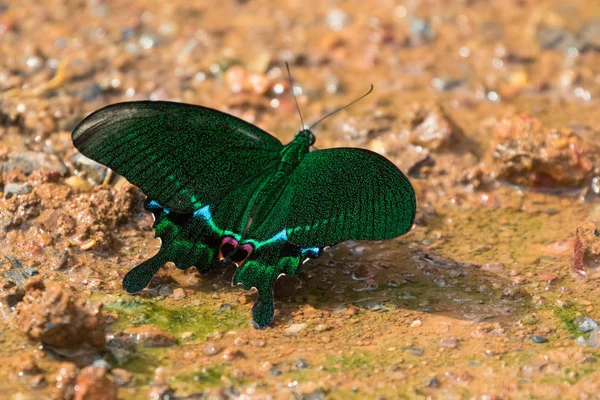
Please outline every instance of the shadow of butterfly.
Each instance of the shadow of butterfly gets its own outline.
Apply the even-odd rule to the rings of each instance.
[[[137,186],[148,196],[144,206],[155,215],[154,230],[163,243],[156,255],[132,269],[124,278],[123,287],[129,294],[142,290],[161,266],[170,261],[182,269],[194,266],[202,272],[208,272],[226,258],[237,265],[233,285],[240,284],[246,289],[257,288],[258,296],[252,310],[252,320],[256,328],[264,328],[272,321],[274,313],[273,298],[274,282],[282,275],[295,275],[303,261],[319,256],[323,248],[348,240],[381,240],[394,238],[409,231],[413,223],[416,207],[415,194],[409,181],[395,165],[381,155],[364,149],[342,148],[309,151],[316,138],[309,128],[297,132],[293,141],[284,146],[279,140],[257,127],[231,115],[209,108],[181,103],[141,101],[114,104],[94,112],[78,125],[72,135],[73,144],[84,155],[111,168]]]

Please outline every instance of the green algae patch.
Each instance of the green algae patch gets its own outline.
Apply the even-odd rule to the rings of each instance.
[[[185,332],[192,332],[194,338],[203,340],[207,335],[216,331],[225,331],[238,328],[246,324],[248,319],[247,312],[240,310],[233,306],[217,307],[213,302],[209,305],[193,305],[187,304],[173,305],[154,300],[130,299],[120,299],[113,301],[104,302],[104,309],[109,312],[115,312],[118,316],[118,320],[110,327],[114,330],[120,330],[133,326],[148,324],[152,325],[176,335]]]
[[[571,334],[576,335],[580,335],[582,334],[579,329],[575,323],[575,319],[583,315],[581,311],[575,306],[568,307],[554,307],[553,312],[554,316],[559,319],[564,330]]]
[[[230,386],[239,386],[248,383],[242,378],[235,378],[231,376],[228,366],[224,364],[216,364],[195,371],[174,376],[170,382],[170,386],[177,390],[177,392],[184,395],[203,392],[207,388],[219,387],[226,384]]]
[[[364,351],[356,351],[351,354],[343,356],[330,356],[328,359],[328,366],[327,370],[330,372],[348,372],[366,370],[372,369],[376,365],[377,355]]]

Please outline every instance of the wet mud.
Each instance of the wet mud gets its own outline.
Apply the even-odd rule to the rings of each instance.
[[[375,1],[300,2],[248,1],[199,2],[23,0],[0,2],[0,360],[0,393],[10,399],[426,399],[596,399],[600,390],[600,277],[600,128],[600,4],[596,1]],[[231,286],[234,267],[226,265],[206,276],[166,264],[141,294],[129,295],[120,288],[125,272],[158,251],[150,213],[143,211],[143,194],[121,177],[79,154],[72,146],[70,132],[83,117],[106,104],[141,99],[185,101],[235,114],[288,142],[300,125],[284,67],[289,61],[300,106],[308,125],[375,86],[373,94],[316,127],[317,147],[364,147],[385,155],[409,176],[417,194],[418,210],[413,230],[404,236],[387,242],[345,242],[326,250],[321,257],[304,265],[297,277],[283,277],[276,283],[276,318],[267,330],[255,330],[249,318],[255,293]]]

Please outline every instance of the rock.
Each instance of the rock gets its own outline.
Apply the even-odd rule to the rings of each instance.
[[[235,338],[233,343],[237,346],[240,346],[248,344],[249,340],[247,336],[239,336]]]
[[[299,332],[303,330],[307,325],[303,323],[299,324],[293,324],[285,330],[285,334],[286,336],[290,336],[294,335]]]
[[[577,317],[574,321],[574,323],[578,328],[579,332],[584,333],[590,332],[591,331],[595,328],[599,327],[599,326],[598,322],[587,316],[579,316],[581,317]]]
[[[172,294],[172,298],[176,300],[181,300],[185,298],[186,296],[185,290],[181,288],[178,288],[174,289]]]
[[[587,344],[591,347],[600,348],[600,327],[595,327],[597,328],[592,329]]]
[[[87,299],[77,298],[71,291],[55,281],[51,281],[44,283],[40,276],[28,279],[25,285],[25,295],[23,301],[16,306],[16,326],[31,339],[59,348],[67,348],[85,345],[100,350],[104,349],[105,339],[104,335],[105,321],[102,311],[102,305],[98,305]]]
[[[592,221],[585,221],[578,226],[576,230],[576,236],[574,246],[573,265],[573,269],[576,273],[585,278],[592,273],[598,271],[600,264],[600,225]]]
[[[583,336],[579,336],[575,341],[576,344],[582,346],[588,346],[588,342],[586,338]]]
[[[431,151],[439,151],[453,144],[456,140],[456,134],[452,124],[438,107],[423,111],[428,113],[413,129],[410,133],[409,138],[410,143],[416,146],[421,146]]]
[[[226,348],[223,353],[223,360],[227,362],[227,361],[231,361],[240,359],[245,358],[245,355],[241,350],[233,348]]]
[[[113,380],[109,377],[106,369],[101,367],[91,366],[87,366],[81,370],[77,377],[75,388],[75,400],[117,400],[117,386]]]
[[[305,369],[309,367],[309,365],[305,360],[304,358],[298,358],[298,360],[295,365],[297,370]]]
[[[539,344],[548,342],[548,339],[542,336],[535,335],[531,337],[531,341]]]
[[[86,157],[80,153],[74,153],[72,159],[75,166],[80,172],[84,172],[86,177],[96,185],[102,184],[105,178],[108,172],[108,168],[97,162]]]
[[[374,276],[375,274],[373,270],[364,265],[358,265],[354,270],[352,274],[352,278],[359,281],[364,280],[365,280]]]
[[[254,347],[265,347],[267,341],[258,339],[256,340],[250,340],[250,345]]]
[[[502,263],[486,263],[481,266],[481,270],[483,271],[498,272],[502,271],[505,267],[506,266]]]
[[[73,188],[79,190],[83,192],[88,192],[92,190],[93,188],[92,184],[91,184],[86,180],[78,176],[74,175],[69,177],[64,180],[64,183]]]
[[[441,386],[441,384],[438,378],[436,377],[432,377],[434,378],[430,378],[426,383],[426,387],[435,388],[440,388]]]
[[[457,348],[459,343],[457,338],[453,337],[450,337],[440,340],[439,345],[440,348],[448,348],[452,349]]]
[[[207,343],[203,349],[204,354],[211,356],[217,354],[220,350],[220,348],[214,343],[210,342],[208,343]]]
[[[151,325],[144,325],[132,328],[128,328],[123,332],[137,344],[147,347],[165,347],[174,346],[177,342],[175,337],[169,333]]]
[[[133,378],[133,374],[130,372],[124,369],[120,368],[115,368],[111,370],[115,384],[119,387],[123,387],[127,386],[132,382]]]
[[[21,287],[24,286],[25,282],[28,278],[25,274],[23,270],[18,268],[12,268],[7,271],[6,271],[4,275],[8,280]]]
[[[492,145],[486,157],[486,163],[490,168],[492,175],[502,181],[527,187],[562,188],[569,188],[582,187],[592,179],[593,171],[599,157],[599,149],[591,143],[587,143],[568,128],[550,129],[543,126],[540,120],[526,115],[521,115],[502,120],[494,127]]]
[[[34,171],[39,169],[43,169],[47,171],[55,171],[63,175],[67,173],[68,171],[67,167],[61,162],[57,156],[51,154],[28,151],[18,152],[9,153],[6,161],[0,164],[0,172],[4,171],[5,172],[13,170],[21,170],[24,174],[29,175]]]
[[[578,33],[579,40],[581,41],[582,46],[581,51],[593,50],[594,51],[600,51],[600,19],[592,19],[594,20],[589,20],[584,23]]]
[[[7,183],[4,187],[4,198],[6,199],[23,194],[27,194],[31,192],[32,189],[30,185],[26,183]]]
[[[433,32],[431,28],[431,24],[427,20],[423,19],[413,19],[410,24],[410,42],[411,46],[415,47],[419,46],[423,46],[431,42],[434,36]]]
[[[67,362],[62,362],[59,369],[53,379],[55,383],[56,394],[55,398],[68,399],[73,399],[75,396],[75,384],[77,376],[77,367],[75,363]]]
[[[416,356],[421,356],[424,354],[424,350],[423,348],[409,347],[407,350],[411,355]]]
[[[113,356],[116,360],[119,365],[125,364],[128,361],[135,355],[136,349],[136,344],[130,339],[129,335],[127,335],[122,332],[112,333],[106,335],[106,343],[105,347]]]

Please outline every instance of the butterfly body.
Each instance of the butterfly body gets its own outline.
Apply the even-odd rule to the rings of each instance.
[[[273,136],[233,116],[204,107],[171,102],[132,102],[112,105],[95,112],[79,124],[72,136],[75,146],[85,155],[108,166],[142,189],[148,197],[144,207],[155,215],[154,230],[162,242],[157,254],[132,269],[124,278],[123,286],[130,294],[142,290],[161,266],[170,261],[182,269],[194,266],[201,272],[209,272],[223,260],[232,261],[237,266],[232,284],[241,284],[245,289],[256,288],[259,294],[252,311],[254,326],[265,328],[273,318],[273,285],[281,275],[295,275],[303,261],[320,256],[322,248],[347,240],[380,240],[393,238],[407,232],[412,227],[416,206],[413,188],[396,166],[382,156],[367,150],[345,148],[309,151],[316,138],[310,130],[299,131],[291,142],[284,146]]]

